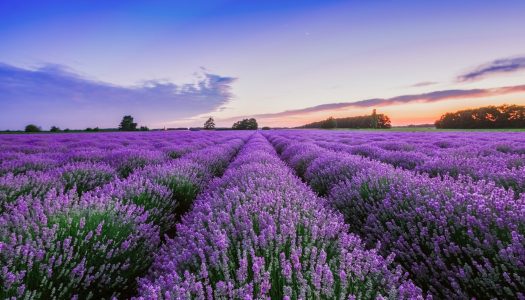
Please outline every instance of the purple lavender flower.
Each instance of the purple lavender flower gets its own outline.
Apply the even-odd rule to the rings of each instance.
[[[156,249],[160,240],[157,227],[145,222],[146,217],[140,207],[129,205],[115,205],[105,197],[84,197],[80,199],[74,194],[50,194],[43,199],[24,197],[18,199],[16,205],[6,214],[0,215],[0,241],[2,248],[0,259],[4,268],[0,274],[0,278],[3,283],[0,292],[1,298],[16,297],[34,297],[42,299],[81,297],[104,297],[117,296],[123,292],[132,289],[135,283],[135,277],[146,271],[150,264],[152,252]]]
[[[146,150],[140,149],[126,149],[124,150],[119,150],[113,151],[108,154],[104,160],[110,165],[116,168],[120,176],[124,178],[128,176],[135,170],[146,166],[150,164],[157,164],[162,162],[167,159],[165,155],[161,152],[157,151]]]
[[[349,235],[340,215],[325,207],[321,199],[317,198],[278,158],[265,139],[255,134],[240,152],[237,158],[221,179],[215,180],[196,201],[192,209],[177,227],[177,236],[167,241],[156,259],[149,276],[140,280],[140,299],[163,298],[264,298],[347,298],[352,292],[363,298],[382,296],[394,298],[422,298],[420,290],[404,278],[403,273],[374,251],[365,250],[358,237]],[[265,153],[259,162],[253,154]]]
[[[85,192],[89,191],[108,183],[117,177],[116,172],[113,168],[106,164],[100,163],[92,163],[83,162],[79,163],[71,163],[55,169],[50,172],[57,175],[58,180],[62,182],[66,190],[75,189],[80,195]]]
[[[144,208],[148,215],[148,222],[151,222],[159,226],[161,235],[166,232],[174,226],[176,218],[176,213],[178,206],[178,199],[173,197],[172,193],[168,188],[157,183],[145,177],[137,176],[132,175],[126,179],[119,179],[103,187],[98,193],[104,195],[108,195],[115,200],[125,204],[133,204]]]
[[[52,190],[63,190],[63,183],[57,180],[53,174],[32,171],[25,174],[17,175],[10,173],[0,177],[0,213],[2,212],[12,203],[18,198],[22,196],[27,195],[37,198],[43,197]]]
[[[396,157],[393,153],[405,154],[420,151],[422,161],[416,163],[416,168],[421,174],[407,171],[374,161],[362,162],[345,156],[346,146],[337,147],[333,145],[338,138],[336,134],[317,138],[311,131],[304,138],[295,132],[289,139],[286,133],[268,139],[280,141],[284,159],[291,161],[295,158],[292,149],[308,149],[308,144],[313,143],[336,151],[311,150],[309,155],[317,156],[307,167],[307,181],[319,192],[329,191],[329,204],[343,213],[351,231],[359,233],[370,247],[379,243],[382,254],[395,253],[395,260],[407,270],[418,285],[431,293],[444,298],[481,298],[489,296],[495,298],[520,298],[525,287],[522,274],[525,269],[525,203],[522,195],[516,193],[523,190],[522,167],[524,158],[499,151],[491,144],[482,147],[468,145],[462,140],[468,140],[465,136],[453,134],[444,137],[454,140],[449,143],[439,143],[432,140],[419,140],[417,135],[410,135],[411,143],[419,146],[410,148],[388,145],[390,153],[384,153],[386,142],[375,134],[378,146],[369,157],[395,165]],[[479,135],[471,139],[492,141]],[[511,188],[506,191],[496,185]],[[400,165],[406,170],[412,167]]]

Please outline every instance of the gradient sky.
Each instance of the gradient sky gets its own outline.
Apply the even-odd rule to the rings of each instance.
[[[139,124],[154,127],[200,126],[208,116],[214,116],[219,126],[231,126],[233,120],[254,115],[262,126],[294,126],[332,116],[351,116],[370,113],[373,108],[390,116],[394,125],[432,123],[444,112],[492,104],[525,104],[525,1],[309,1],[212,1],[20,1],[2,0],[0,4],[0,129],[22,129],[27,123],[35,123],[46,129],[53,124],[62,128],[115,127],[124,114],[132,114]]]

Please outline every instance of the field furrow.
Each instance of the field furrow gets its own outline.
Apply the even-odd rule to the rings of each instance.
[[[525,297],[525,198],[521,176],[525,154],[525,136],[512,133],[491,134],[346,132],[311,130],[273,130],[269,131],[218,131],[27,135],[0,135],[0,298],[5,299],[346,299],[520,299]],[[426,167],[437,166],[435,172]]]
[[[178,228],[176,237],[168,241],[156,259],[152,274],[141,281],[141,299],[169,298],[176,299],[205,298],[210,299],[344,299],[355,297],[362,299],[371,299],[381,296],[393,299],[411,299],[422,298],[421,291],[410,282],[390,263],[390,259],[384,259],[373,250],[365,250],[357,236],[349,235],[340,214],[326,208],[318,197],[296,177],[278,157],[266,139],[259,134],[254,134],[247,143],[222,178],[213,183],[184,218]]]
[[[320,135],[316,133],[305,132],[286,135],[294,139],[312,143],[320,147],[334,151],[357,155],[386,163],[401,168],[427,174],[433,177],[442,177],[449,176],[454,178],[469,177],[477,181],[484,180],[493,182],[502,187],[514,190],[517,196],[525,190],[525,150],[522,145],[523,141],[514,133],[508,133],[502,139],[492,140],[490,135],[481,133],[466,135],[461,133],[449,134],[412,134],[403,133],[383,134],[359,133],[355,136],[350,137],[346,134],[331,133]]]
[[[351,231],[357,233],[370,245],[380,244],[383,253],[395,253],[397,262],[408,271],[416,284],[440,298],[520,298],[525,287],[525,238],[525,199],[522,194],[517,200],[513,191],[508,191],[489,183],[435,177],[395,168],[389,165],[355,155],[324,149],[307,140],[303,142],[296,136],[289,138],[284,134],[267,136],[284,160],[321,196],[326,196],[329,204],[343,213]]]
[[[181,154],[182,158],[172,159],[170,154],[162,160],[146,160],[132,168],[126,176],[118,176],[114,169],[82,163],[67,164],[47,172],[55,172],[71,185],[62,184],[54,175],[45,174],[35,180],[34,173],[27,174],[28,182],[16,185],[9,185],[10,181],[20,182],[20,175],[9,174],[3,185],[4,189],[28,186],[30,190],[24,188],[6,193],[2,199],[5,210],[0,217],[0,234],[1,258],[3,266],[1,298],[16,297],[34,297],[40,299],[58,299],[74,297],[90,298],[128,297],[135,293],[136,279],[148,270],[165,234],[173,234],[177,220],[188,209],[199,192],[216,176],[220,176],[244,143],[245,135],[232,135],[213,140],[189,142],[178,149],[192,149],[191,153]],[[58,186],[36,186],[42,182],[42,178],[47,178]]]

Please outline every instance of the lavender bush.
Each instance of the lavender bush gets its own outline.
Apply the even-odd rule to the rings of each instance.
[[[12,164],[4,163],[7,173],[0,178],[0,203],[2,208],[0,218],[0,260],[3,266],[0,273],[0,298],[62,299],[67,298],[94,299],[131,296],[135,292],[136,279],[147,271],[160,242],[160,234],[173,227],[176,220],[174,209],[179,208],[179,196],[188,195],[188,203],[212,176],[210,170],[221,172],[220,167],[228,163],[242,145],[241,133],[235,136],[219,135],[202,139],[188,139],[185,149],[196,149],[220,143],[191,158],[166,162],[167,156],[153,150],[122,150],[132,143],[148,147],[147,143],[120,140],[114,136],[106,135],[106,143],[88,142],[78,142],[75,138],[53,143],[67,143],[69,147],[54,147],[64,152],[60,155],[50,155],[56,163],[42,168],[24,167],[23,171],[11,172],[24,163],[16,163],[17,155],[4,155]],[[26,140],[16,139],[8,147],[16,153],[27,152],[45,157],[44,148],[30,151],[23,144]],[[172,192],[174,177],[180,176],[197,185],[186,190],[180,185]],[[78,151],[79,155],[73,155],[74,148],[93,147],[88,151]],[[198,159],[208,153],[213,153],[219,156]],[[115,167],[124,179],[117,178],[115,169],[111,165]],[[27,161],[34,161],[34,157],[30,157]],[[71,190],[66,195],[61,192]],[[46,171],[31,171],[41,169]]]
[[[169,240],[157,257],[150,276],[141,281],[141,299],[159,298],[176,299],[199,298],[205,299],[232,298],[250,299],[255,298],[289,299],[304,298],[374,298],[380,296],[397,299],[410,298],[422,298],[421,291],[408,281],[404,280],[400,268],[390,268],[392,258],[384,259],[373,250],[365,250],[356,236],[348,235],[341,216],[324,207],[316,196],[292,174],[272,152],[271,146],[260,136],[253,136],[236,160],[221,179],[214,182],[203,196],[199,198],[191,211],[177,228],[178,234],[173,240]],[[262,159],[258,162],[259,153]]]
[[[333,189],[329,199],[335,207],[341,209],[352,228],[371,242],[380,241],[384,248],[395,253],[398,261],[413,274],[413,278],[421,286],[430,290],[433,294],[448,298],[468,298],[472,297],[517,298],[524,297],[525,283],[524,271],[525,263],[525,205],[524,199],[513,200],[513,194],[485,183],[472,183],[465,179],[461,183],[450,179],[438,180],[394,170],[384,167],[370,169],[356,176],[350,181],[342,183]]]
[[[222,173],[244,142],[238,139],[234,139],[222,145],[216,146],[211,146],[195,152],[180,159],[160,165],[150,166],[136,172],[133,176],[145,177],[160,185],[167,187],[170,191],[172,195],[172,201],[176,201],[176,205],[172,206],[175,213],[178,214],[185,212],[190,206],[197,195],[212,177]]]
[[[176,213],[179,201],[168,188],[157,183],[147,178],[139,176],[131,176],[124,180],[118,179],[103,187],[98,193],[104,195],[108,195],[114,200],[126,205],[133,204],[143,208],[147,213],[147,221],[159,226],[161,236],[174,226],[176,218]]]
[[[287,142],[290,151],[284,147],[283,158],[290,162],[294,162],[294,156],[303,157],[304,153],[298,150],[294,153],[293,149],[311,149],[310,157],[316,156],[307,167],[306,180],[320,193],[329,191],[329,204],[343,213],[351,231],[360,234],[369,245],[381,244],[382,253],[395,253],[397,261],[408,271],[419,286],[441,298],[523,298],[525,287],[525,205],[523,195],[516,199],[515,192],[497,187],[495,182],[473,182],[472,178],[458,174],[456,179],[450,177],[436,178],[395,168],[389,165],[348,156],[344,154],[313,147],[300,147],[301,142]],[[269,137],[274,141],[279,139]]]
[[[525,299],[525,136],[521,133],[420,133],[359,131],[275,130],[262,133],[217,131],[122,132],[118,133],[33,135],[0,135],[0,299],[103,299],[117,298],[164,299],[313,299],[420,299],[430,294],[439,299]]]
[[[314,145],[340,153],[346,153],[363,156],[371,159],[387,163],[400,168],[426,173],[432,176],[451,176],[456,178],[460,175],[467,175],[476,180],[483,180],[492,181],[502,187],[515,191],[516,197],[525,190],[525,158],[523,150],[525,146],[525,140],[522,134],[516,133],[497,133],[498,139],[494,138],[493,133],[472,133],[468,134],[459,132],[451,133],[374,133],[354,132],[350,135],[343,132],[295,131],[292,133],[284,131],[271,137],[276,150],[280,154],[292,141],[301,143],[310,147]],[[302,174],[305,170],[297,169],[298,175]],[[283,158],[293,165],[284,155]]]
[[[91,163],[84,162],[80,163],[71,163],[55,169],[51,172],[57,175],[66,190],[75,189],[80,195],[87,191],[89,191],[108,183],[116,178],[116,171],[107,164],[99,163]]]
[[[135,170],[143,167],[149,164],[157,164],[162,162],[167,159],[165,155],[162,152],[149,150],[147,151],[140,149],[127,149],[123,150],[112,151],[108,154],[104,160],[109,164],[115,168],[121,177],[125,178]]]
[[[14,202],[18,198],[22,196],[27,195],[37,198],[44,197],[50,190],[60,190],[64,189],[62,181],[57,180],[56,175],[43,172],[33,172],[21,175],[13,175],[13,173],[9,173],[1,177],[0,178],[0,214],[5,210],[7,206]]]
[[[49,194],[43,199],[36,199],[29,197],[20,198],[10,211],[0,216],[0,260],[3,266],[0,273],[1,288],[0,298],[12,298],[62,299],[74,297],[98,299],[102,297],[118,296],[122,293],[133,289],[135,278],[149,268],[152,253],[157,247],[159,241],[158,228],[145,222],[147,217],[139,206],[114,205],[103,197],[84,197],[80,200],[75,192],[68,194]]]

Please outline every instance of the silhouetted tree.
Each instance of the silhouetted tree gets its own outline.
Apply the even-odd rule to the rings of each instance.
[[[389,117],[387,115],[383,114],[380,114],[376,115],[376,126],[375,128],[387,129],[391,128],[391,121]]]
[[[339,128],[375,128],[386,129],[391,128],[391,122],[388,116],[381,114],[374,113],[371,115],[361,116],[342,118],[335,118],[331,117],[325,120],[311,123],[301,126],[301,128],[322,128],[326,129]]]
[[[215,129],[215,123],[213,117],[210,117],[204,124],[204,129],[209,130]]]
[[[332,129],[337,128],[337,121],[333,117],[329,117],[328,119],[323,122],[322,121],[321,128],[326,129]]]
[[[525,106],[513,105],[503,105],[499,106],[490,106],[464,110],[459,111],[442,115],[435,123],[436,128],[477,129],[504,128],[525,128]]]
[[[378,128],[378,116],[376,110],[377,109],[373,109],[373,112],[371,116],[372,118],[372,128]]]
[[[149,131],[149,128],[146,126],[141,126],[140,129],[140,131]]]
[[[232,129],[241,130],[255,130],[259,127],[258,126],[256,119],[252,118],[248,119],[244,119],[240,121],[235,122],[232,127]]]
[[[258,129],[258,124],[256,120],[257,119],[252,118],[251,117],[248,121],[247,129],[254,130]]]
[[[132,122],[135,121],[131,115],[127,115],[125,116],[124,116],[119,126],[119,130],[124,131],[135,131],[137,128],[137,123]]]
[[[56,126],[52,126],[50,129],[50,132],[59,132],[60,130],[61,129]]]
[[[25,132],[39,132],[41,131],[41,127],[38,126],[33,124],[30,124],[25,127]]]

